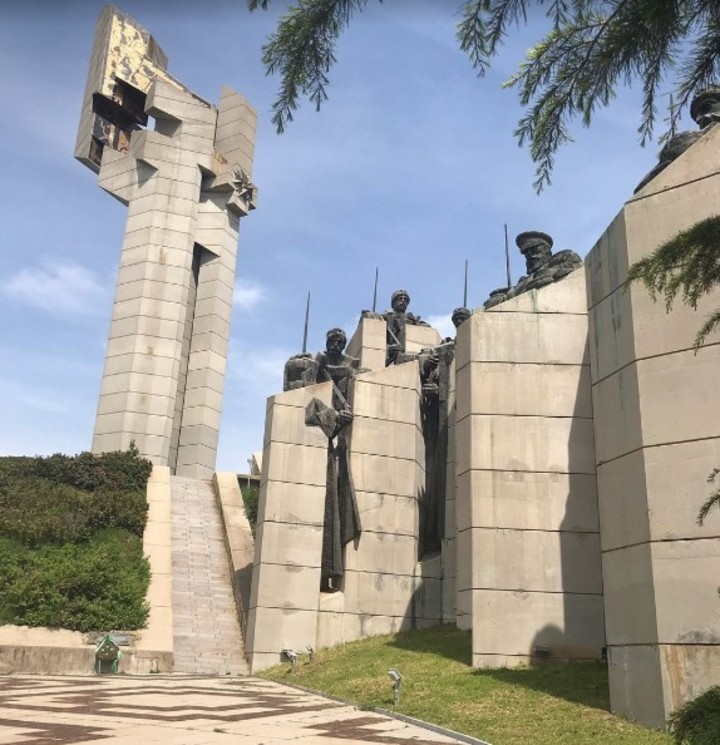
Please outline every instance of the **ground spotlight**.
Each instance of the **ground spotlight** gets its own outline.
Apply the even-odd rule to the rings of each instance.
[[[389,677],[393,683],[394,701],[394,705],[397,706],[400,700],[400,691],[402,680],[402,676],[396,668],[391,668],[388,672]]]
[[[297,659],[298,656],[296,651],[292,649],[283,649],[280,654],[290,661],[291,667],[291,671],[295,671],[296,667]]]

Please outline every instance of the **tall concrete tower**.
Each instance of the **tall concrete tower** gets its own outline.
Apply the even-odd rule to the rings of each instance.
[[[182,476],[209,477],[214,472],[225,375],[236,264],[239,220],[255,207],[256,189],[251,181],[257,113],[241,95],[223,86],[217,107],[203,100],[166,72],[167,58],[150,34],[130,17],[107,5],[98,20],[74,156],[98,174],[99,186],[129,207],[126,224],[92,446],[93,453],[127,448],[134,440],[142,455]]]

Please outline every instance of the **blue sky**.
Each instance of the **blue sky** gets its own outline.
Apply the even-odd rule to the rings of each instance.
[[[202,2],[127,0],[118,6],[148,28],[168,55],[170,72],[208,101],[217,101],[221,83],[240,91],[259,111],[259,126],[253,179],[260,189],[258,209],[242,221],[232,332],[217,469],[245,471],[250,453],[262,447],[265,398],[281,389],[283,361],[301,346],[305,295],[312,291],[309,349],[322,349],[326,329],[340,324],[351,335],[361,310],[371,305],[375,266],[379,267],[379,311],[388,306],[390,293],[401,286],[411,291],[411,310],[447,330],[452,309],[461,304],[464,260],[469,259],[469,305],[478,306],[504,279],[503,224],[508,223],[511,240],[522,230],[540,229],[554,236],[556,249],[571,248],[584,257],[656,159],[657,145],[638,146],[639,90],[622,91],[610,108],[598,113],[591,129],[574,126],[575,142],[558,154],[552,185],[537,197],[532,188],[534,166],[511,134],[521,113],[514,91],[501,88],[537,35],[541,17],[512,38],[484,80],[479,80],[455,42],[456,4],[429,0],[398,0],[369,4],[340,41],[337,66],[331,71],[330,99],[319,114],[304,104],[284,135],[275,135],[269,116],[278,81],[265,75],[260,48],[286,3],[276,0],[270,13],[248,13],[244,0]],[[0,374],[0,454],[75,453],[90,447],[126,209],[96,187],[95,175],[72,157],[95,22],[104,3],[93,0],[0,2],[0,157],[4,177],[0,182],[0,208],[2,215],[0,293],[2,370]],[[520,276],[524,263],[511,242],[513,277]]]

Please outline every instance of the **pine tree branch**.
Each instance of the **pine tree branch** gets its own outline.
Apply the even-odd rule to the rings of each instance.
[[[620,82],[628,84],[638,76],[643,82],[644,100],[640,133],[644,141],[652,134],[656,114],[655,97],[665,73],[674,66],[676,49],[686,32],[685,11],[677,0],[616,0],[611,3],[586,3],[582,15],[576,10],[569,22],[550,32],[529,52],[518,73],[507,82],[508,87],[518,85],[521,105],[530,106],[515,132],[521,145],[527,141],[537,167],[535,187],[539,191],[549,183],[556,149],[568,139],[567,127],[570,120],[579,116],[585,126],[589,126],[596,109],[608,105],[615,95],[615,87]],[[610,11],[605,16],[594,11],[601,6]]]
[[[463,5],[463,19],[457,26],[456,37],[460,44],[460,48],[469,58],[479,77],[483,76],[488,68],[491,55],[487,45],[487,34],[483,14],[486,9],[487,0],[472,0]]]
[[[580,15],[573,22],[560,29],[554,29],[534,48],[530,50],[518,73],[504,85],[509,86],[519,85],[521,105],[528,106],[534,97],[535,102],[518,124],[515,134],[520,144],[529,142],[532,160],[536,163],[536,180],[533,185],[538,193],[550,182],[550,176],[554,163],[554,155],[561,144],[570,141],[567,126],[568,120],[580,112],[587,123],[597,103],[607,104],[613,94],[611,84],[613,80],[594,75],[593,59],[606,31],[616,15],[628,0],[623,0],[612,15],[605,17],[596,14]]]
[[[715,490],[702,505],[698,514],[697,521],[698,525],[702,526],[709,512],[715,507],[720,507],[720,487],[717,487]],[[715,468],[707,479],[708,483],[714,483],[719,473],[720,475],[720,469]]]
[[[488,50],[490,55],[494,55],[497,51],[503,40],[506,35],[508,26],[512,24],[518,25],[527,23],[527,0],[500,0],[500,2],[495,2],[494,6],[489,4],[489,9],[490,21],[488,31]]]
[[[673,131],[678,118],[698,88],[720,77],[720,0],[462,0],[456,34],[461,49],[469,58],[479,77],[483,77],[513,25],[526,24],[531,5],[544,6],[553,27],[532,50],[506,85],[517,86],[525,112],[514,132],[520,144],[527,144],[536,167],[535,187],[538,192],[549,183],[556,151],[570,139],[569,123],[578,118],[588,127],[597,109],[611,103],[617,85],[641,81],[643,101],[638,131],[643,145],[652,135],[657,117],[657,95],[669,72],[675,75],[670,126]],[[302,97],[309,98],[318,109],[327,98],[328,73],[335,60],[336,42],[355,14],[366,7],[368,0],[298,0],[282,15],[277,28],[262,49],[267,73],[280,75],[280,89],[273,107],[273,122],[280,133],[292,119]],[[249,9],[268,8],[270,0],[247,0]]]
[[[696,12],[690,16],[686,22],[686,33],[695,36],[680,71],[680,82],[677,88],[678,108],[684,108],[699,89],[713,83],[720,72],[719,56],[720,50],[720,4],[715,0],[708,2],[697,2]]]
[[[356,11],[362,11],[368,0],[299,0],[280,19],[277,28],[263,47],[263,62],[269,75],[278,73],[281,81],[279,94],[273,105],[272,121],[278,133],[282,133],[287,125],[293,118],[293,112],[297,109],[301,96],[305,95],[314,103],[317,111],[328,97],[326,89],[329,83],[328,72],[336,60],[334,55],[336,42]]]

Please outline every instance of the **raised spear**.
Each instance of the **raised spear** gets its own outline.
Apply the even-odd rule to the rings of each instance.
[[[509,250],[508,243],[508,231],[507,224],[504,224],[505,253],[506,267],[507,286],[508,288],[512,287],[510,264]]]
[[[468,261],[469,260],[465,259],[464,283],[463,303],[463,307],[467,307],[467,289],[468,267]]]
[[[310,298],[310,291],[308,291],[306,304],[306,308],[304,328],[302,348],[302,354],[307,354],[307,344],[308,332],[309,320]]]
[[[377,292],[378,280],[378,267],[376,266],[374,289],[372,311],[374,314],[376,311]]]

